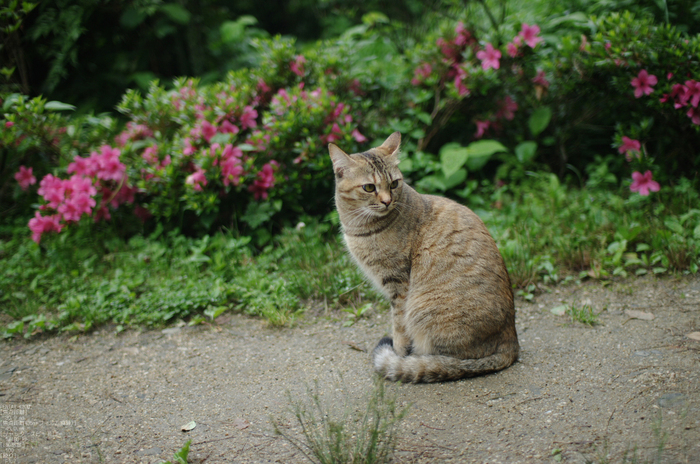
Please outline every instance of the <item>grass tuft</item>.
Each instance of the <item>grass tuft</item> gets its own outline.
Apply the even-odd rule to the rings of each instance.
[[[391,462],[397,439],[398,426],[408,412],[408,407],[401,409],[397,406],[396,396],[388,393],[383,379],[375,377],[373,388],[367,400],[366,408],[362,412],[351,411],[346,399],[343,410],[339,412],[336,408],[329,406],[329,401],[321,398],[317,382],[313,388],[307,387],[307,400],[296,401],[287,393],[293,415],[301,428],[303,440],[293,437],[274,421],[275,432],[282,436],[298,449],[312,462],[323,464],[379,464]]]

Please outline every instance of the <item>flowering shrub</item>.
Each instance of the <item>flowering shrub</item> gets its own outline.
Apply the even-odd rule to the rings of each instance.
[[[617,176],[632,176],[631,190],[646,196],[682,173],[697,171],[696,151],[700,124],[700,77],[697,73],[698,38],[687,38],[669,26],[658,27],[624,13],[596,21],[597,32],[589,36],[565,38],[560,44],[542,38],[539,25],[524,23],[506,24],[498,30],[480,32],[472,24],[448,22],[402,54],[371,22],[354,29],[337,41],[321,43],[300,53],[291,41],[279,38],[253,42],[261,60],[259,67],[230,73],[224,81],[203,86],[195,79],[178,79],[170,89],[155,82],[145,95],[129,90],[117,109],[129,120],[117,134],[110,118],[66,118],[55,112],[69,107],[14,95],[4,97],[5,124],[0,149],[12,157],[3,178],[14,178],[14,197],[28,205],[36,187],[41,205],[29,224],[36,242],[47,232],[59,232],[75,222],[108,220],[118,209],[145,221],[150,217],[197,234],[219,227],[242,228],[255,232],[263,244],[272,230],[301,216],[328,212],[333,181],[326,146],[330,141],[355,152],[398,129],[404,136],[402,170],[425,191],[438,191],[472,199],[479,178],[495,175],[498,183],[521,180],[529,169],[543,168],[564,173],[565,167],[581,171],[596,153],[610,152],[611,138],[622,162],[610,165]],[[578,143],[592,119],[606,128]],[[655,53],[660,46],[669,54]]]
[[[700,70],[700,38],[685,36],[671,26],[655,26],[647,17],[638,18],[628,12],[612,14],[595,22],[596,34],[564,40],[562,53],[553,64],[562,98],[569,99],[565,104],[566,117],[577,118],[577,125],[584,134],[594,118],[596,127],[615,127],[615,132],[608,135],[631,167],[617,173],[623,176],[633,173],[630,189],[644,195],[658,190],[658,183],[652,180],[652,175],[663,183],[699,170],[700,160],[697,156],[697,148],[700,144]],[[579,147],[589,153],[602,149],[600,145],[592,147],[587,139]],[[582,162],[591,162],[584,154]],[[596,140],[600,132],[589,139]]]

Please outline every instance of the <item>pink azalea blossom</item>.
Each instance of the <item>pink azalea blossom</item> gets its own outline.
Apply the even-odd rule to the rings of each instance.
[[[649,75],[646,70],[641,70],[636,78],[632,78],[631,84],[635,89],[634,96],[639,99],[643,95],[650,95],[653,91],[653,87],[657,82],[657,78],[653,75]]]
[[[63,181],[67,196],[74,193],[83,193],[92,196],[96,195],[97,191],[95,187],[91,178],[82,176],[76,174],[66,181]]]
[[[185,183],[188,185],[192,185],[195,191],[202,191],[202,185],[207,186],[208,182],[205,175],[205,171],[201,168],[197,168],[195,172],[187,176]]]
[[[511,97],[507,95],[499,104],[500,108],[496,114],[496,118],[500,119],[503,118],[510,121],[514,119],[514,114],[518,109],[518,105]]]
[[[245,106],[243,113],[240,118],[241,126],[243,130],[256,127],[256,120],[258,116],[258,112],[250,106]]]
[[[692,123],[696,125],[700,125],[700,108],[695,108],[691,107],[687,112],[687,116],[691,119]]]
[[[463,77],[459,75],[455,78],[454,84],[455,83],[456,88],[460,97],[463,97],[469,95],[470,91],[469,90],[464,84]]]
[[[249,191],[253,192],[256,200],[264,199],[268,199],[268,191],[274,184],[274,172],[272,163],[268,163],[263,166],[262,170],[258,172],[256,180],[249,187]]]
[[[414,70],[414,76],[411,82],[413,86],[418,85],[427,79],[431,75],[432,71],[432,66],[428,63],[424,63]]]
[[[124,176],[127,167],[119,160],[121,154],[120,150],[111,147],[107,145],[103,145],[100,149],[101,153],[97,158],[99,166],[99,170],[97,173],[97,178],[104,180],[112,180],[116,182],[121,181]]]
[[[37,193],[45,199],[48,203],[49,208],[55,209],[65,200],[65,188],[63,180],[57,178],[50,174],[47,174],[41,181]]]
[[[89,177],[94,177],[99,169],[99,164],[96,157],[92,156],[87,158],[78,156],[75,156],[72,163],[68,164],[67,172]]]
[[[638,158],[641,157],[641,145],[638,140],[632,139],[626,136],[622,136],[622,143],[618,149],[619,153],[627,155],[626,156],[627,161],[631,161],[633,154],[637,156]]]
[[[22,165],[19,170],[14,176],[15,179],[19,184],[22,189],[26,191],[30,185],[36,184],[36,178],[33,174],[33,167],[27,168]]]
[[[479,139],[483,137],[490,126],[491,125],[490,121],[487,120],[483,121],[478,121],[478,120],[474,122],[476,123],[477,130],[474,135],[475,138]]]
[[[304,65],[306,61],[305,57],[302,55],[298,55],[294,58],[296,59],[290,63],[290,68],[294,74],[298,75],[299,76],[303,76],[305,71],[304,70]]]
[[[34,218],[30,219],[28,225],[32,233],[32,240],[39,244],[42,234],[48,232],[59,232],[63,229],[60,223],[60,215],[42,216],[39,211],[37,211]]]
[[[206,120],[202,120],[200,127],[201,129],[201,134],[204,139],[209,143],[211,139],[215,134],[216,136],[217,131],[216,127]]]
[[[146,148],[142,154],[142,157],[148,164],[155,165],[159,164],[158,149],[157,145],[153,145]]]
[[[660,190],[660,186],[657,182],[652,180],[652,174],[650,170],[647,170],[643,175],[639,172],[636,171],[632,173],[633,182],[630,186],[630,190],[634,192],[639,192],[643,196],[648,196],[650,191],[656,192]]]
[[[455,28],[456,37],[454,42],[456,45],[463,46],[467,45],[470,41],[471,37],[471,33],[469,31],[461,20]]]
[[[166,155],[162,161],[160,165],[160,169],[164,169],[166,167],[171,164],[171,157],[170,155]]]
[[[134,214],[142,223],[149,219],[151,216],[152,218],[152,213],[147,209],[140,205],[136,205],[133,210]]]
[[[236,134],[240,131],[238,127],[230,122],[227,118],[221,124],[218,130],[221,133],[225,133]]]
[[[244,172],[241,162],[240,158],[233,156],[227,158],[222,161],[220,167],[224,185],[228,186],[232,184],[236,186],[239,185],[242,176]]]
[[[523,22],[520,33],[518,34],[527,45],[534,49],[538,43],[542,42],[544,40],[540,37],[538,37],[540,30],[539,26],[535,25],[531,26]]]
[[[510,57],[514,58],[517,56],[519,48],[517,44],[513,43],[516,41],[509,43],[506,46],[507,52]]]
[[[480,51],[476,54],[477,58],[482,61],[482,68],[487,71],[489,68],[498,69],[500,68],[500,64],[501,52],[493,47],[490,43],[487,43],[485,49]]]
[[[685,101],[690,101],[690,104],[695,108],[697,108],[700,101],[700,81],[690,80],[685,82],[686,89],[684,97]]]
[[[330,134],[328,134],[325,138],[325,143],[329,143],[334,142],[340,140],[342,136],[342,132],[338,124],[334,123],[332,126]]]
[[[545,74],[543,70],[539,70],[535,78],[532,79],[532,82],[545,88],[548,88],[550,84],[548,80],[545,78]]]
[[[89,195],[83,192],[79,192],[74,194],[59,206],[57,210],[66,222],[78,222],[84,212],[85,213],[91,216],[92,209],[96,204],[95,199]]]
[[[192,142],[190,138],[185,138],[184,140],[183,155],[186,156],[190,156],[196,152],[196,148],[192,145]]]
[[[351,134],[353,137],[358,143],[362,143],[367,141],[367,139],[364,135],[360,133],[358,129],[354,129]]]
[[[14,122],[10,121],[6,121],[5,123],[5,127],[8,128],[10,128],[14,126]]]

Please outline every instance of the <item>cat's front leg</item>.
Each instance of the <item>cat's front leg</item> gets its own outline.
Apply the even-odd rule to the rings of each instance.
[[[391,311],[392,317],[392,329],[393,347],[396,353],[401,357],[406,356],[410,353],[412,342],[408,335],[404,321],[405,296],[398,296],[392,299]]]

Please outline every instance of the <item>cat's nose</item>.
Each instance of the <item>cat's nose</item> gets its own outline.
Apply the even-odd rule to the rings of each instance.
[[[391,204],[392,200],[391,197],[381,198],[380,196],[380,202],[386,206],[387,207]]]

